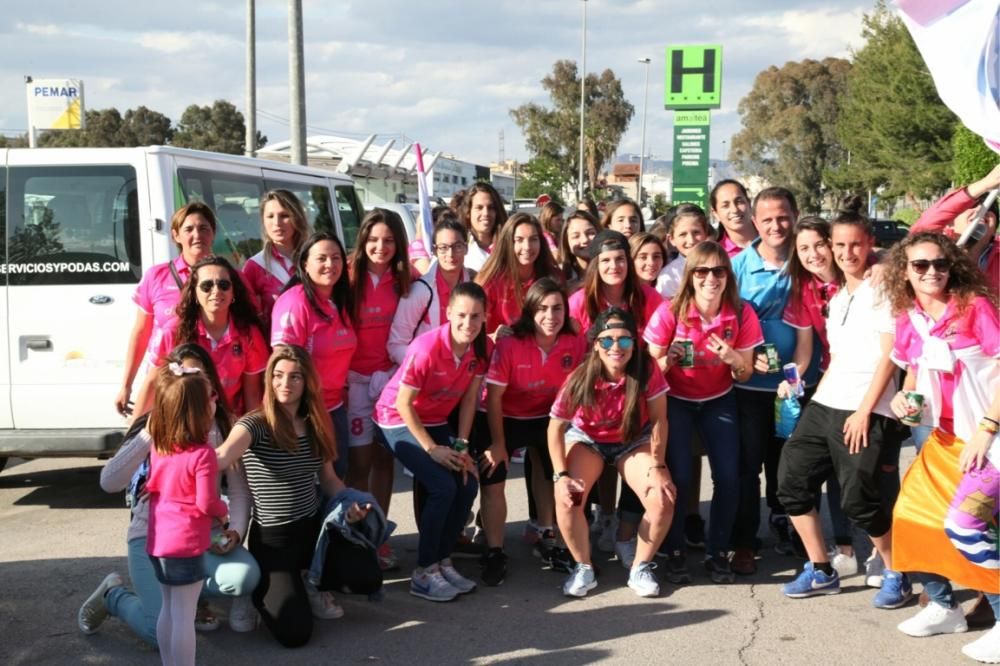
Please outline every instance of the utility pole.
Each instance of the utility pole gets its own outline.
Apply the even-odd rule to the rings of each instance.
[[[580,106],[580,126],[579,149],[579,160],[578,201],[582,201],[584,197],[584,120],[586,61],[586,34],[587,0],[583,0],[582,46],[582,64],[580,73],[581,79]]]
[[[306,128],[304,70],[303,24],[302,15],[302,0],[289,0],[289,12],[288,27],[290,47],[289,58],[290,120],[291,163],[302,165],[307,164],[306,147]]]
[[[645,76],[644,99],[642,120],[641,141],[638,184],[636,202],[641,208],[642,204],[642,182],[644,170],[646,130],[646,121],[648,102],[648,94],[649,72],[651,59],[647,57],[638,59],[638,62],[645,65]]]
[[[256,153],[256,102],[255,79],[255,0],[247,0],[246,49],[246,125],[245,152],[247,156],[254,157]]]

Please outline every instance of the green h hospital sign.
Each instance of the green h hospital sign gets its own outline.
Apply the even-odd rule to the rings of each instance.
[[[672,198],[672,204],[687,202],[695,203],[707,210],[709,151],[710,109],[721,107],[722,58],[721,45],[667,46],[666,53],[664,109],[675,111]]]

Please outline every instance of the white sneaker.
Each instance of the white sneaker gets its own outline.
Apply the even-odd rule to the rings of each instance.
[[[256,628],[259,615],[252,603],[251,596],[247,595],[234,598],[230,609],[229,618],[229,626],[234,632],[243,633],[251,632]]]
[[[865,582],[868,587],[877,588],[881,588],[885,566],[883,561],[877,550],[873,550],[871,555],[866,560],[864,564],[865,568]]]
[[[461,575],[449,560],[441,561],[439,566],[442,577],[461,594],[465,594],[475,591],[477,585],[475,582]]]
[[[602,519],[601,532],[597,540],[597,546],[598,550],[608,553],[614,552],[614,546],[616,541],[617,521],[610,517],[606,517]]]
[[[649,562],[641,562],[631,569],[627,585],[641,597],[655,597],[659,595],[660,588],[659,583],[653,571],[657,564]]]
[[[113,572],[105,577],[95,590],[84,602],[78,612],[78,627],[85,634],[94,634],[106,618],[108,614],[104,601],[106,594],[111,588],[123,585],[123,581],[118,573]]]
[[[592,519],[590,525],[590,531],[594,534],[598,534],[602,531],[603,525],[603,516],[601,508],[599,504],[592,504]]]
[[[977,640],[962,647],[962,653],[971,658],[977,661],[985,663],[1000,663],[1000,622],[997,622],[992,629],[981,636]]]
[[[594,571],[592,566],[586,564],[578,563],[573,571],[563,584],[563,595],[576,597],[580,598],[585,597],[587,593],[597,585]]]
[[[621,564],[626,570],[631,571],[635,558],[637,546],[637,539],[633,539],[629,541],[615,541],[614,546],[614,550]]]
[[[343,608],[337,604],[334,595],[328,591],[321,591],[307,581],[304,581],[307,595],[312,613],[315,618],[328,620],[341,618],[344,614]]]
[[[842,552],[835,545],[828,553],[832,567],[836,570],[841,579],[856,575],[859,569],[856,555],[847,555]]]
[[[459,591],[445,579],[437,565],[432,565],[419,574],[415,571],[411,577],[410,594],[430,601],[441,602],[452,601],[459,595]]]
[[[968,629],[962,608],[957,604],[952,608],[946,608],[935,602],[931,601],[913,617],[900,623],[897,628],[905,634],[915,637],[926,637],[939,634],[956,633],[964,633]]]

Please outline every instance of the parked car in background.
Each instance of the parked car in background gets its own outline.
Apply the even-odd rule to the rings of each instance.
[[[877,247],[887,248],[906,237],[910,229],[899,220],[883,219],[871,219]]]

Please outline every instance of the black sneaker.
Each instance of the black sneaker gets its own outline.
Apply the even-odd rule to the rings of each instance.
[[[691,583],[691,576],[688,569],[685,555],[680,551],[673,551],[666,557],[667,571],[667,577],[670,582],[679,585]]]
[[[791,524],[787,515],[772,513],[769,518],[769,528],[776,541],[774,548],[777,553],[783,555],[793,555],[794,549],[791,538]]]
[[[538,541],[533,545],[532,552],[534,556],[545,560],[548,553],[556,547],[556,540],[553,530],[547,529],[542,532]]]
[[[701,516],[697,514],[686,516],[684,529],[686,545],[691,548],[705,549],[705,523]]]
[[[725,553],[705,558],[704,563],[705,568],[708,572],[713,583],[718,584],[733,583],[735,580],[735,575],[731,568],[729,560]]]
[[[542,569],[565,573],[572,573],[576,566],[576,563],[569,550],[563,547],[554,547],[542,556]]]
[[[485,549],[483,545],[473,542],[467,535],[463,534],[459,538],[452,551],[451,557],[456,558],[482,558],[485,554]]]
[[[484,583],[488,586],[499,586],[504,582],[507,570],[507,556],[500,548],[493,548],[485,556],[482,563],[482,570],[481,577]]]

